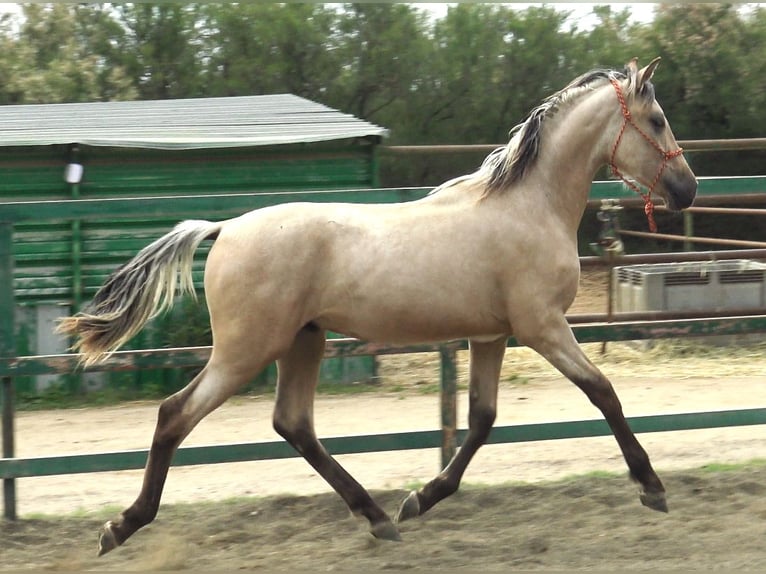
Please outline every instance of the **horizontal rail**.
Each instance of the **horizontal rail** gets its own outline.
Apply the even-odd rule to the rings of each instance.
[[[577,324],[572,325],[573,332],[580,343],[721,335],[735,335],[766,332],[766,315],[741,315],[708,319],[707,312],[700,312],[701,317],[670,320],[631,320],[620,322]],[[117,351],[101,363],[85,368],[86,372],[111,371],[203,366],[208,360],[212,346]],[[468,350],[468,342],[464,340],[436,343],[409,345],[391,345],[367,342],[352,338],[327,339],[324,358],[397,354],[420,352],[437,352],[445,348],[460,350]],[[80,368],[80,354],[61,354],[5,358],[0,360],[0,376],[11,376],[71,373]],[[512,348],[519,345],[515,338],[509,337],[507,345]],[[615,313],[611,319],[619,318],[620,314]]]
[[[355,189],[296,192],[292,191],[255,193],[240,193],[150,197],[75,199],[0,203],[0,222],[17,223],[27,221],[45,221],[70,219],[89,220],[101,220],[107,213],[110,219],[145,217],[168,217],[171,213],[174,217],[201,216],[209,217],[212,212],[218,217],[237,214],[254,209],[290,202],[312,202],[393,203],[419,199],[431,192],[432,187],[412,187],[406,188]],[[735,176],[722,178],[699,178],[698,196],[713,195],[728,196],[754,194],[763,201],[766,196],[766,176],[739,177]],[[636,195],[619,181],[595,181],[591,186],[589,206],[602,199],[614,199],[631,202]]]
[[[176,217],[214,213],[218,216],[291,202],[325,203],[329,202],[388,203],[409,201],[425,196],[432,188],[413,188],[358,189],[297,192],[238,193],[128,198],[103,198],[0,203],[0,221],[15,223],[34,220],[39,221],[69,219],[94,220],[104,219],[106,213],[110,219],[142,217],[167,217],[171,214]]]
[[[762,206],[766,201],[766,191],[744,193],[742,194],[736,193],[733,187],[731,192],[723,193],[710,193],[698,192],[697,196],[694,201],[694,206],[718,206],[724,204],[749,205],[757,204]],[[587,209],[595,209],[601,207],[603,200],[608,199],[612,200],[615,204],[627,208],[638,208],[643,209],[645,206],[645,201],[636,194],[629,196],[624,194],[620,195],[615,194],[612,198],[605,193],[596,199],[591,195],[586,204]],[[659,204],[654,207],[658,210],[666,211],[663,205]]]
[[[730,215],[745,215],[762,216],[766,215],[766,209],[746,208],[735,208],[713,207],[695,207],[688,207],[685,211],[694,214],[707,214]],[[666,207],[662,206],[657,210],[669,211]]]
[[[482,153],[488,153],[500,147],[505,147],[507,143],[500,144],[468,144],[452,145],[448,144],[440,145],[397,145],[381,146],[380,150],[385,153],[400,154],[465,153],[469,152]],[[677,142],[685,151],[705,152],[710,151],[733,151],[766,149],[766,138],[741,138],[739,139],[715,140],[710,139],[694,140],[683,140]]]
[[[766,248],[766,242],[704,237],[669,234],[646,232],[620,229],[618,234],[629,236],[653,239],[689,242],[703,244],[715,244],[736,247]]]
[[[735,316],[741,317],[746,316],[766,316],[766,308],[730,308],[732,309],[718,310],[694,311],[689,310],[683,311],[641,311],[602,313],[587,313],[566,315],[569,325],[612,322],[616,323],[636,321],[670,321],[680,319],[710,319]]]
[[[728,196],[730,201],[732,196],[743,196],[752,195],[754,201],[766,202],[766,176],[760,176],[702,177],[698,177],[697,196],[695,200],[695,205],[709,195],[719,200]],[[628,204],[635,202],[637,197],[635,193],[621,182],[610,180],[606,181],[596,181],[592,183],[588,206],[593,206],[593,200],[608,199],[626,200]],[[639,199],[641,206],[644,200]],[[623,204],[623,200],[618,203]]]
[[[621,265],[655,263],[677,263],[699,261],[713,261],[739,259],[766,259],[766,249],[742,249],[738,250],[707,251],[687,252],[678,252],[651,254],[633,254],[614,256],[611,261],[599,256],[588,256],[580,257],[580,264],[582,268],[591,267],[602,267],[606,265]]]
[[[29,477],[140,469],[145,467],[148,450],[129,450],[105,453],[62,455],[56,456],[0,459],[0,478],[9,479]],[[688,430],[722,427],[766,424],[766,408],[641,416],[627,418],[635,433]],[[173,466],[183,466],[291,458],[301,456],[284,441],[266,441],[268,442],[188,447],[179,448],[174,458]],[[487,444],[497,444],[607,436],[612,434],[604,419],[510,425],[493,428]],[[322,438],[325,448],[333,455],[435,448],[442,447],[442,430],[422,431]],[[458,440],[463,441],[468,431],[461,429],[456,432]]]

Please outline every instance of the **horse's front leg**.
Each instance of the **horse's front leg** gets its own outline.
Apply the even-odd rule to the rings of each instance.
[[[556,318],[549,318],[549,323],[529,331],[531,336],[523,337],[518,333],[519,340],[538,352],[585,393],[592,403],[600,410],[611,429],[623,454],[632,478],[642,485],[640,496],[641,503],[652,509],[664,512],[668,511],[664,486],[652,467],[649,457],[633,433],[624,416],[620,402],[611,383],[588,359],[580,347],[563,315]]]
[[[506,346],[506,338],[502,337],[496,341],[485,343],[470,342],[469,432],[462,446],[442,472],[418,491],[414,491],[402,502],[396,517],[397,522],[421,515],[441,500],[449,496],[458,490],[462,477],[469,463],[477,451],[487,440],[496,416],[497,394],[499,378]]]
[[[369,522],[371,534],[379,539],[401,540],[398,530],[386,513],[378,506],[366,490],[327,452],[316,437],[313,420],[313,409],[315,390],[325,343],[325,332],[318,328],[309,325],[298,333],[288,353],[278,360],[278,372],[277,395],[273,421],[275,430],[289,442],[344,500],[353,514],[366,518]]]

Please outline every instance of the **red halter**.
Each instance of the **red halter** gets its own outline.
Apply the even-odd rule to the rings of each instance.
[[[684,151],[680,147],[673,151],[666,151],[651,137],[642,130],[634,121],[629,110],[619,82],[613,78],[609,80],[615,89],[624,119],[617,138],[613,147],[610,159],[610,167],[613,173],[617,176],[630,188],[643,198],[645,205],[645,212],[651,232],[657,232],[657,226],[654,217],[654,206],[651,196],[669,161],[681,155]],[[643,193],[637,185],[626,178],[617,167],[615,161],[616,152],[626,129],[628,125],[632,125],[646,141],[659,152],[663,160],[656,175],[648,189],[647,193]]]

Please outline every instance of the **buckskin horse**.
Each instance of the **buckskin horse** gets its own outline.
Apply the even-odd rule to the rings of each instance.
[[[183,221],[111,275],[82,312],[62,320],[57,330],[73,337],[86,365],[100,361],[137,333],[148,320],[172,305],[177,292],[194,292],[190,269],[194,252],[203,240],[214,241],[206,261],[204,284],[213,335],[212,353],[204,369],[184,388],[162,402],[140,493],[133,504],[102,528],[98,554],[110,552],[155,518],[173,454],[194,426],[273,361],[278,361],[278,380],[272,425],[342,497],[353,514],[367,519],[371,533],[380,539],[399,540],[398,522],[420,515],[456,491],[469,461],[488,437],[495,418],[499,374],[508,336],[535,350],[582,390],[605,417],[624,456],[632,478],[640,484],[640,501],[649,508],[667,512],[665,490],[647,455],[629,427],[611,382],[584,356],[564,316],[576,294],[579,277],[577,231],[596,171],[605,164],[644,196],[649,217],[653,192],[673,211],[691,206],[698,185],[671,131],[650,81],[660,58],[640,70],[634,58],[623,71],[595,70],[582,75],[538,105],[511,133],[510,143],[490,153],[476,172],[446,182],[421,199],[404,203],[367,205],[290,203],[259,209],[225,221]],[[313,404],[326,330],[371,341],[394,343],[434,342],[466,337],[470,345],[469,431],[459,451],[441,474],[405,498],[393,520],[321,445],[314,431]],[[623,173],[648,189],[645,193]]]

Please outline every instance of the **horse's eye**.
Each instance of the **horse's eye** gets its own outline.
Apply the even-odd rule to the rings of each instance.
[[[654,114],[650,116],[649,120],[651,124],[655,129],[660,130],[665,127],[666,122],[664,116],[660,114]]]

